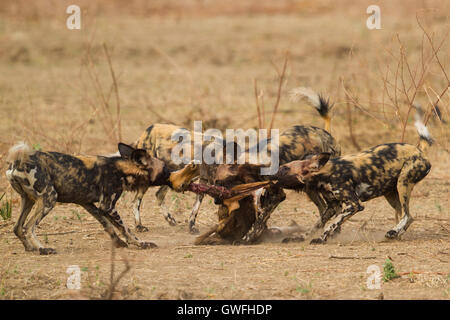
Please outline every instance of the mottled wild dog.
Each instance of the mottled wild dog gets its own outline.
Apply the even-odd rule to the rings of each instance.
[[[331,210],[335,207],[342,207],[342,211],[324,231],[320,237],[312,240],[311,243],[322,243],[338,229],[343,222],[364,208],[360,203],[379,197],[383,195],[395,211],[397,225],[386,233],[385,238],[397,238],[405,232],[413,221],[409,209],[409,202],[412,190],[416,184],[426,177],[431,169],[431,165],[425,154],[428,147],[434,142],[420,117],[416,114],[416,126],[420,140],[419,147],[404,143],[394,143],[382,144],[361,152],[332,159],[328,153],[323,153],[306,160],[291,162],[280,167],[278,174],[279,183],[283,185],[283,179],[296,180],[300,184],[316,190],[322,193],[327,203],[326,211]],[[324,224],[333,214],[325,214]]]
[[[26,251],[37,251],[41,254],[52,254],[57,252],[53,249],[44,247],[35,236],[35,228],[44,217],[53,209],[57,202],[78,204],[84,208],[100,222],[113,241],[116,247],[128,247],[127,243],[143,248],[155,247],[153,243],[139,240],[123,222],[115,207],[117,201],[124,190],[135,191],[143,185],[168,185],[178,191],[188,178],[179,173],[171,172],[163,161],[149,156],[145,150],[137,149],[121,143],[118,145],[120,156],[114,157],[90,156],[75,156],[54,152],[47,152],[35,151],[22,142],[10,148],[7,160],[9,164],[6,174],[7,178],[14,189],[21,197],[21,210],[19,218],[14,228],[14,233],[22,242]],[[42,200],[41,205],[36,209],[34,214],[26,221],[34,205],[38,200]],[[120,239],[114,230],[114,226],[122,232],[127,242]]]
[[[186,165],[182,163],[178,164],[172,160],[172,153],[174,149],[180,142],[176,140],[172,140],[174,133],[184,130],[193,136],[197,134],[179,126],[167,124],[153,124],[146,129],[135,143],[131,144],[135,147],[146,150],[150,156],[160,159],[172,170],[177,170],[182,168]],[[142,185],[137,190],[133,206],[136,228],[137,231],[148,231],[148,228],[142,225],[140,212],[143,196],[151,185]],[[161,186],[156,193],[158,204],[162,213],[165,218],[171,225],[175,225],[176,221],[168,211],[164,204],[165,197],[169,188],[168,186]],[[195,226],[196,218],[205,194],[197,194],[196,198],[189,220],[189,230],[192,234],[199,232]],[[224,140],[217,138],[214,142],[222,144],[222,148],[227,148]],[[204,177],[204,173],[197,172],[200,177],[201,182],[208,182]],[[194,152],[194,146],[190,149]],[[209,144],[209,142],[204,144]]]
[[[311,126],[296,125],[283,132],[280,136],[279,147],[279,161],[280,165],[296,160],[302,160],[317,154],[324,152],[329,153],[331,157],[336,157],[340,155],[341,149],[338,143],[329,132],[330,128],[330,119],[329,112],[331,107],[329,101],[319,94],[308,88],[301,88],[292,89],[291,94],[294,101],[299,101],[306,98],[306,101],[316,109],[325,122],[325,130],[317,127]],[[267,199],[277,199],[278,203],[269,203],[270,201],[265,200],[265,206],[271,207],[271,210],[261,210],[265,213],[259,216],[248,233],[243,239],[246,242],[253,242],[260,236],[265,229],[265,223],[268,218],[266,214],[270,214],[285,197],[281,195],[283,189],[293,189],[299,191],[304,191],[319,209],[320,216],[324,214],[326,205],[319,192],[315,190],[307,188],[296,181],[291,184],[286,182],[280,188],[272,188],[273,194]],[[274,177],[261,175],[259,170],[263,165],[246,164],[225,164],[219,165],[216,171],[213,183],[225,187],[231,187],[236,185],[272,179]],[[259,141],[270,147],[270,141]],[[319,225],[323,219],[319,218],[317,225]],[[205,165],[200,165],[201,171]],[[275,193],[280,193],[280,195],[274,196]],[[259,192],[258,196],[264,195]]]

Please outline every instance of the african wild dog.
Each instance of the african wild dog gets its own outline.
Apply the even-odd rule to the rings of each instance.
[[[294,161],[280,167],[278,174],[279,184],[283,185],[283,179],[288,179],[292,182],[292,178],[296,179],[299,184],[318,190],[323,194],[327,204],[327,212],[335,207],[342,207],[342,211],[326,229],[319,238],[313,239],[310,243],[321,243],[326,241],[343,222],[364,208],[360,203],[379,197],[383,195],[395,211],[397,225],[386,233],[385,238],[397,238],[403,234],[413,221],[409,211],[409,202],[412,190],[417,183],[424,179],[431,169],[431,165],[425,154],[427,148],[432,145],[433,140],[420,117],[416,117],[416,127],[418,131],[420,142],[418,147],[404,143],[392,143],[379,145],[356,154],[330,159],[330,154],[324,153],[302,161]],[[326,213],[324,217],[324,224],[333,214]]]
[[[139,240],[123,222],[115,207],[117,201],[124,190],[135,190],[144,185],[167,185],[180,190],[180,181],[190,180],[176,172],[171,172],[162,161],[151,157],[142,149],[136,149],[130,146],[120,143],[119,148],[120,157],[85,156],[73,156],[56,152],[47,152],[35,151],[22,142],[9,149],[8,160],[9,165],[6,175],[14,190],[21,195],[21,211],[20,216],[14,228],[14,233],[22,242],[26,251],[38,250],[40,254],[52,254],[57,252],[53,249],[44,247],[35,236],[35,228],[44,217],[53,209],[57,202],[78,204],[84,208],[100,222],[113,241],[116,247],[128,247],[127,242],[142,248],[156,247],[153,243]],[[42,200],[42,204],[26,222],[33,206],[38,200]],[[113,227],[118,228],[126,238],[127,243],[120,239],[115,232]]]
[[[325,130],[318,127],[297,125],[292,127],[281,134],[279,144],[279,161],[280,165],[296,160],[302,160],[316,154],[327,152],[333,157],[339,156],[341,152],[340,146],[328,131],[330,130],[330,118],[329,114],[330,106],[329,101],[323,98],[322,96],[307,88],[297,88],[292,91],[293,98],[297,101],[305,97],[308,103],[315,107],[325,122]],[[257,196],[263,196],[268,192],[272,193],[266,195],[266,199],[276,199],[277,203],[268,203],[271,201],[265,200],[265,206],[271,210],[262,210],[263,214],[260,215],[243,239],[246,242],[252,242],[256,240],[266,228],[265,224],[270,215],[279,203],[286,198],[282,189],[294,189],[298,191],[304,191],[313,202],[319,209],[320,216],[324,214],[326,207],[325,202],[317,191],[306,187],[297,182],[291,185],[286,183],[266,190]],[[229,187],[242,184],[270,179],[274,176],[262,176],[259,169],[264,165],[245,164],[225,164],[219,165],[216,171],[213,183],[220,186]],[[271,143],[266,141],[259,142],[267,144],[270,150]],[[316,226],[321,224],[322,219],[320,217]],[[201,164],[200,170],[204,167]]]
[[[150,156],[157,158],[165,162],[168,168],[175,170],[183,168],[185,164],[177,164],[172,161],[172,152],[174,148],[179,142],[175,140],[172,140],[173,134],[180,130],[187,130],[185,128],[169,124],[154,124],[147,128],[137,141],[131,145],[137,148],[145,149]],[[143,226],[141,222],[140,211],[143,197],[150,186],[141,185],[138,189],[134,201],[134,210],[136,229],[138,231],[148,231],[147,227]],[[164,204],[165,197],[169,188],[168,186],[161,186],[156,193],[158,203],[163,215],[170,225],[176,225],[176,221],[168,211]],[[195,226],[196,218],[205,194],[197,194],[196,198],[189,220],[189,229],[190,233],[199,233]],[[225,142],[222,139],[216,138],[215,142],[222,144],[222,147],[226,148]],[[199,171],[200,181],[207,182],[203,172]],[[194,145],[191,148],[192,155],[191,160],[193,157]],[[192,137],[195,134],[191,131],[189,131]],[[204,145],[211,143],[207,142]]]

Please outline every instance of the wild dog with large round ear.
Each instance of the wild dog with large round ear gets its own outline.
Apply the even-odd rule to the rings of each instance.
[[[139,240],[124,223],[116,209],[116,203],[124,190],[135,190],[141,185],[166,185],[171,186],[170,171],[161,160],[149,156],[145,150],[139,149],[120,143],[118,147],[120,156],[113,157],[91,156],[76,156],[54,152],[35,151],[22,142],[11,148],[7,159],[9,165],[6,174],[7,178],[14,190],[18,192],[22,199],[22,204],[20,216],[14,228],[14,233],[22,242],[26,251],[37,251],[41,254],[51,254],[56,253],[55,249],[45,247],[40,243],[35,234],[35,228],[39,223],[54,207],[58,203],[73,203],[82,206],[100,222],[117,247],[127,247],[129,243],[142,248],[156,247],[154,243]],[[33,206],[40,198],[44,205],[26,222]],[[126,238],[126,243],[115,233],[114,228],[118,229]]]
[[[301,161],[294,161],[284,165],[280,168],[278,177],[281,184],[285,178],[294,177],[302,184],[321,192],[327,200],[327,210],[336,204],[342,207],[342,211],[326,229],[319,238],[313,239],[310,243],[322,243],[338,229],[345,220],[364,209],[360,202],[364,202],[384,195],[390,205],[394,208],[397,225],[386,233],[385,237],[390,239],[400,237],[408,228],[413,220],[409,211],[409,202],[412,190],[416,184],[426,177],[432,166],[426,156],[426,151],[433,141],[427,129],[420,118],[416,118],[416,126],[420,140],[419,146],[402,143],[392,143],[379,145],[356,154],[329,159],[329,154],[322,154],[315,156],[310,159]]]

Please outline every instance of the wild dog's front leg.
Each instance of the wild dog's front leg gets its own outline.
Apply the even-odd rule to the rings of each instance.
[[[148,189],[147,187],[141,187],[137,192],[135,197],[133,201],[133,210],[135,218],[135,228],[137,232],[146,232],[150,230],[147,227],[143,226],[141,222],[141,217],[140,213],[142,201],[144,195]]]
[[[196,198],[191,214],[189,218],[189,231],[191,234],[195,234],[199,233],[198,227],[197,229],[195,226],[196,220],[202,201],[204,197],[204,194],[198,194],[197,193]]]
[[[169,224],[169,225],[174,226],[178,223],[176,221],[169,212],[164,202],[166,195],[170,187],[166,186],[161,186],[156,193],[156,196],[158,201],[158,205],[161,213]]]
[[[82,205],[96,220],[100,222],[106,232],[110,235],[111,239],[113,242],[115,247],[119,248],[122,247],[128,247],[127,243],[120,239],[114,230],[114,228],[110,221],[105,217],[102,211],[98,209],[95,205],[91,204],[84,204],[86,205]]]
[[[256,209],[257,216],[255,221],[250,229],[247,233],[242,239],[244,243],[252,243],[256,242],[267,228],[266,224],[271,214],[275,209],[281,201],[282,202],[286,197],[284,191],[280,188],[276,187],[272,187],[265,190],[265,194],[260,200],[261,207],[259,205]]]
[[[356,195],[351,197],[351,199],[345,199],[343,202],[343,209],[342,213],[338,215],[335,219],[325,230],[322,235],[318,238],[312,239],[310,243],[313,244],[317,244],[325,242],[328,238],[330,236],[341,226],[343,222],[352,216],[356,213],[363,210],[364,208],[359,202],[358,197],[357,199]]]
[[[319,211],[319,219],[314,225],[307,233],[307,235],[311,235],[315,234],[318,230],[323,228],[330,218],[335,215],[338,209],[338,204],[336,201],[332,201],[328,195],[323,194],[316,191],[307,189],[306,192],[311,201],[316,205]]]
[[[149,248],[156,247],[156,244],[150,242],[146,242],[141,240],[125,225],[115,207],[116,203],[120,196],[120,194],[116,194],[111,197],[104,196],[105,201],[101,203],[99,208],[102,212],[105,218],[107,218],[115,227],[119,229],[126,239],[127,243],[133,244],[141,248]]]
[[[155,243],[143,241],[138,238],[124,223],[115,208],[113,210],[104,212],[104,215],[105,213],[107,219],[117,228],[121,231],[121,233],[125,236],[127,243],[133,244],[139,247],[144,249],[157,247]]]

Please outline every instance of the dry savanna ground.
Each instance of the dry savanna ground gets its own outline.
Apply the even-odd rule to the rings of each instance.
[[[42,256],[27,252],[11,231],[19,213],[19,199],[4,178],[6,152],[14,142],[24,140],[37,149],[86,154],[103,154],[115,152],[118,141],[133,142],[148,125],[157,122],[170,122],[192,128],[193,120],[204,120],[204,127],[256,129],[259,125],[255,100],[255,78],[259,103],[264,112],[264,128],[269,126],[277,96],[280,75],[286,56],[288,60],[273,128],[285,129],[294,124],[323,126],[321,120],[309,106],[289,101],[288,90],[297,86],[309,86],[325,94],[335,103],[332,112],[332,133],[342,145],[344,154],[381,143],[403,141],[414,144],[418,141],[414,126],[412,103],[419,102],[430,116],[428,126],[437,143],[428,151],[433,170],[413,191],[410,208],[415,221],[400,241],[386,241],[383,234],[394,225],[394,212],[382,198],[365,203],[365,209],[346,222],[339,236],[325,245],[285,244],[275,241],[249,246],[192,246],[195,236],[187,233],[187,219],[194,201],[194,195],[169,192],[166,202],[179,225],[169,226],[157,210],[153,187],[144,197],[143,222],[151,231],[139,235],[142,239],[154,241],[159,247],[151,250],[117,249],[114,257],[115,278],[129,262],[130,268],[113,291],[113,298],[142,299],[450,299],[450,241],[449,106],[450,42],[448,38],[450,3],[441,1],[376,1],[381,9],[381,30],[369,30],[366,25],[368,1],[184,1],[41,1],[0,2],[0,182],[1,208],[12,203],[12,218],[0,221],[0,299],[104,298],[110,289],[111,245],[108,236],[91,216],[75,205],[58,205],[41,223],[37,233],[40,239],[58,251],[58,255]],[[318,217],[317,210],[303,194],[288,192],[287,200],[278,207],[269,221],[269,225],[286,226],[293,220],[307,229]],[[368,267],[376,264],[382,271],[386,259],[390,259],[400,277],[381,284],[381,289],[372,290],[367,287]],[[215,205],[207,197],[199,213],[198,226],[202,232],[216,222]],[[82,7],[81,30],[67,30],[65,7],[76,2]],[[66,289],[67,267],[78,264],[81,271],[81,291]],[[131,206],[132,194],[124,194],[117,206],[127,224],[133,225]],[[437,101],[444,121],[439,121],[430,109]]]

